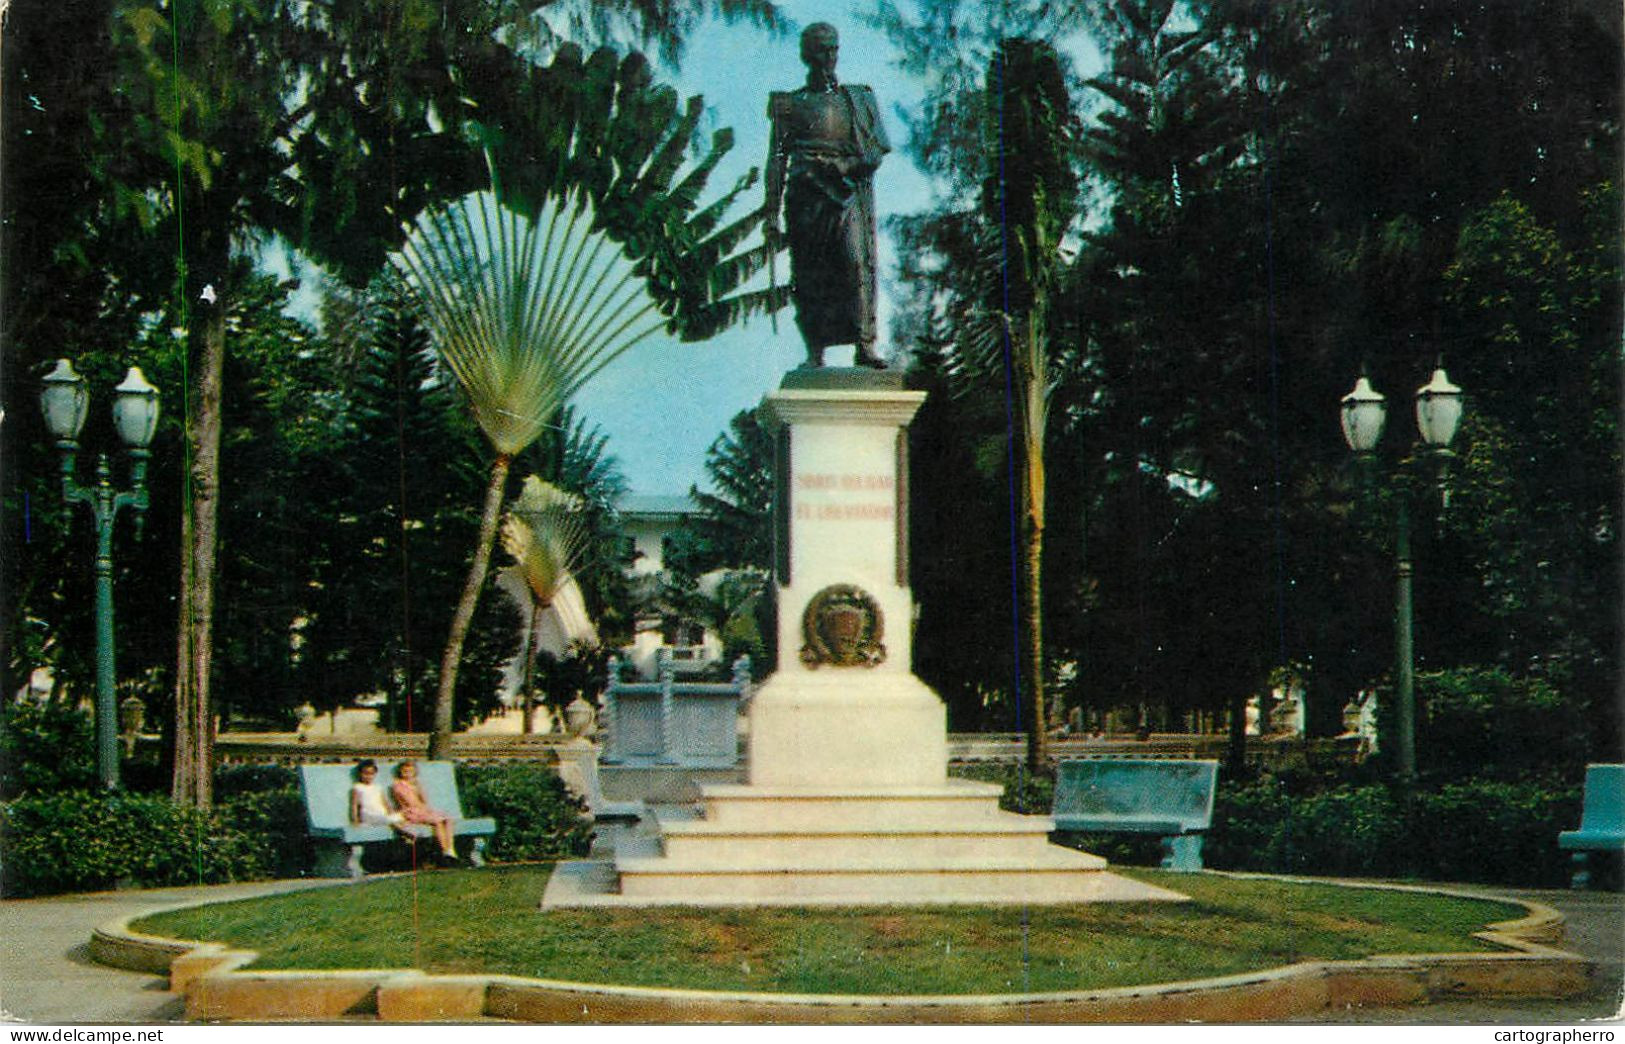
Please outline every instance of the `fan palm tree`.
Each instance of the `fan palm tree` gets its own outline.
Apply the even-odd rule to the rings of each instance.
[[[515,561],[502,572],[516,579],[528,596],[528,613],[523,654],[523,732],[533,732],[534,698],[533,665],[537,627],[542,615],[574,582],[574,576],[584,560],[589,543],[589,525],[582,500],[533,475],[525,478],[521,494],[502,521],[500,537],[503,548]],[[568,654],[571,635],[565,632],[563,647],[549,651],[562,658]]]
[[[464,393],[473,417],[494,451],[477,544],[443,654],[429,749],[431,759],[449,754],[456,677],[468,628],[485,582],[511,461],[545,431],[570,397],[614,359],[664,325],[644,282],[614,243],[595,229],[594,209],[582,198],[548,198],[530,219],[502,206],[493,193],[483,190],[419,218],[394,260],[421,308],[440,357]]]

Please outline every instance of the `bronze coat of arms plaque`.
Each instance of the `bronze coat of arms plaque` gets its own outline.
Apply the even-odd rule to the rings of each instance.
[[[859,587],[849,584],[836,584],[824,588],[809,601],[802,620],[804,643],[800,656],[803,662],[811,668],[821,665],[874,667],[885,660],[886,650],[881,640],[884,632],[882,612],[873,597]]]

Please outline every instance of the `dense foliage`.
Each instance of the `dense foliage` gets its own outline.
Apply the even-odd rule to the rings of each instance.
[[[489,856],[496,861],[511,862],[577,857],[585,854],[592,830],[584,803],[566,788],[556,771],[547,767],[524,763],[458,767],[459,791],[467,814],[493,816],[499,828],[489,844]]]
[[[1228,711],[1238,731],[1245,701],[1283,664],[1301,665],[1313,733],[1338,732],[1341,709],[1358,690],[1387,687],[1392,664],[1393,546],[1402,475],[1411,477],[1418,668],[1470,668],[1460,679],[1488,704],[1539,688],[1554,758],[1571,778],[1583,759],[1618,759],[1620,274],[1620,13],[1573,0],[1521,5],[1296,2],[1109,0],[1066,9],[1021,3],[981,9],[946,1],[883,6],[877,20],[929,85],[924,106],[910,115],[910,153],[939,186],[929,208],[896,216],[901,298],[895,332],[937,398],[916,423],[915,526],[914,586],[919,594],[918,669],[948,697],[954,722],[1014,724],[1012,699],[1027,674],[1009,604],[1027,575],[1015,553],[1027,539],[1019,465],[1021,381],[961,378],[982,347],[972,322],[988,268],[973,177],[995,152],[975,132],[998,110],[1000,143],[1026,132],[1004,96],[985,96],[975,74],[1022,39],[1056,40],[1082,66],[1093,44],[1103,66],[1091,76],[1062,63],[1080,146],[1067,157],[1084,199],[1065,231],[1050,311],[1049,501],[1042,602],[1044,668],[1064,706],[1125,711],[1156,728],[1175,727],[1183,710]],[[1469,398],[1453,461],[1441,471],[1413,458],[1410,396],[1441,360]],[[1337,402],[1363,368],[1389,399],[1389,435],[1363,481],[1337,431]],[[1015,279],[1029,266],[1014,241],[990,267]],[[1467,771],[1465,755],[1439,772]]]
[[[150,886],[228,882],[266,876],[271,866],[273,837],[227,825],[225,811],[212,812],[181,804],[162,796],[84,791],[68,791],[19,799],[0,805],[0,847],[5,854],[1,887],[7,896],[104,889],[120,884]]]
[[[59,791],[89,789],[96,785],[97,773],[92,720],[84,711],[59,704],[22,701],[0,705],[0,800],[9,800],[24,794],[45,794]]]
[[[1556,847],[1556,830],[1579,824],[1580,788],[1530,782],[1470,781],[1408,792],[1382,784],[1346,785],[1310,794],[1294,795],[1277,781],[1267,780],[1249,786],[1221,787],[1204,859],[1213,868],[1368,877],[1400,877],[1560,888],[1568,882],[1570,854]]]
[[[445,639],[444,552],[477,509],[466,499],[468,429],[445,415],[445,383],[385,285],[317,332],[279,314],[289,303],[244,258],[277,259],[291,246],[353,287],[367,286],[422,209],[495,181],[514,205],[533,211],[545,195],[579,189],[597,204],[601,228],[633,254],[674,334],[702,338],[782,297],[744,288],[768,255],[738,250],[756,218],[730,214],[754,174],[708,199],[708,178],[732,143],[726,129],[696,147],[704,106],[657,81],[644,57],[595,47],[610,40],[640,39],[675,63],[700,16],[782,31],[776,6],[765,1],[531,6],[468,0],[428,4],[74,0],[8,12],[4,38],[6,173],[0,289],[5,387],[28,388],[44,359],[72,355],[100,400],[128,363],[139,363],[165,394],[165,418],[154,449],[145,554],[136,554],[128,524],[116,534],[119,589],[163,592],[119,628],[121,674],[144,679],[150,722],[171,721],[175,795],[207,805],[213,715],[286,726],[292,704],[333,705],[362,690],[390,693],[390,722],[403,726],[423,679],[422,652]],[[91,674],[89,571],[58,569],[79,553],[84,527],[55,495],[53,455],[36,411],[17,407],[4,431],[5,619],[4,692],[15,692],[38,665],[55,667],[59,684],[78,691]],[[492,672],[511,624],[487,598],[472,623],[454,717],[461,722],[490,702]],[[111,442],[102,418],[85,433],[89,446]],[[342,326],[377,319],[387,327],[364,337]]]

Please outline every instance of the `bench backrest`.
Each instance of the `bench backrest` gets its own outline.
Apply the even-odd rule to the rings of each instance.
[[[1158,818],[1180,822],[1186,830],[1205,829],[1211,824],[1218,764],[1217,760],[1079,759],[1059,762],[1053,814],[1086,817]]]
[[[1587,767],[1584,791],[1581,830],[1597,829],[1617,831],[1625,827],[1625,764],[1592,764]]]
[[[355,764],[305,764],[299,766],[300,783],[306,809],[308,825],[313,828],[331,828],[349,825],[349,804],[351,787],[355,781]],[[418,760],[418,782],[430,806],[457,819],[465,819],[456,785],[454,763],[447,761],[430,761]],[[378,774],[376,781],[386,792],[395,780],[396,761],[378,760]]]

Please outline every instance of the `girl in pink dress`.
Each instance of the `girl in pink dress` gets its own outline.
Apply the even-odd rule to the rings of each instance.
[[[418,782],[418,767],[414,761],[408,760],[397,764],[395,771],[396,779],[390,789],[390,796],[404,822],[429,825],[441,848],[443,861],[457,862],[451,816],[430,807]]]

